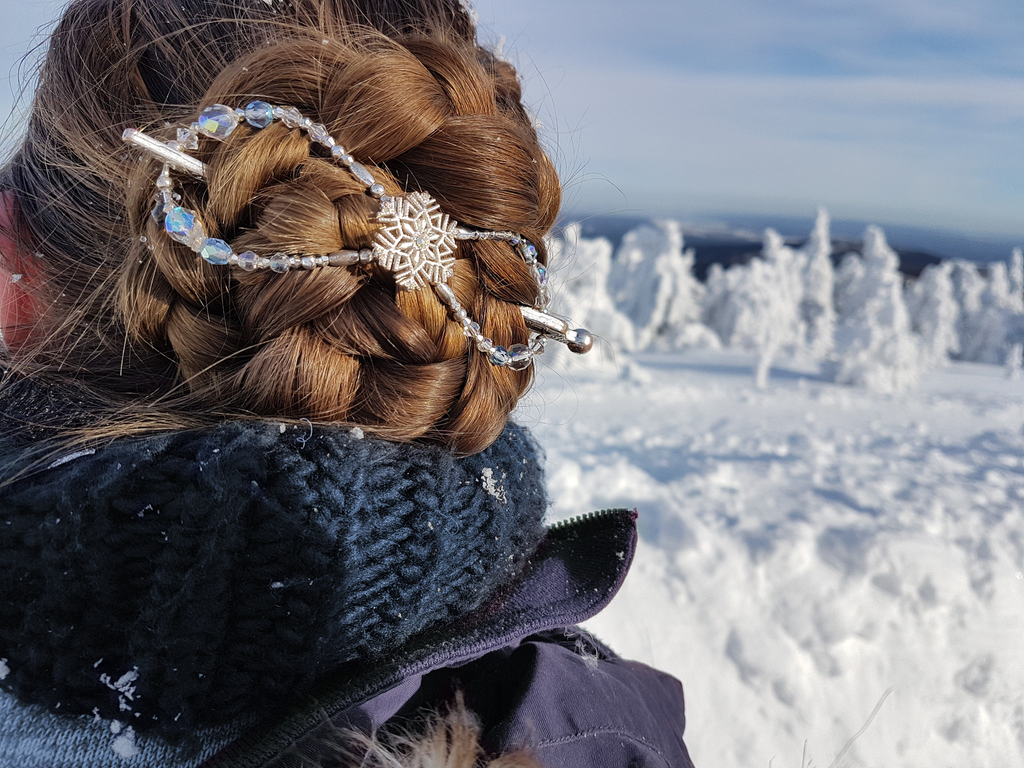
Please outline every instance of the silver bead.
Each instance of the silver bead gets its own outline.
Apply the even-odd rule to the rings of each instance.
[[[569,350],[577,354],[584,354],[592,349],[594,341],[592,334],[587,330],[583,328],[573,328],[565,334],[566,342]]]
[[[305,256],[301,258],[301,265],[303,269],[312,270],[317,266],[315,258],[310,256]]]
[[[379,183],[375,183],[369,187],[369,191],[370,195],[378,199],[382,197],[385,193],[385,189],[383,185]]]
[[[361,164],[354,161],[350,163],[347,162],[343,160],[351,172],[357,179],[368,187],[370,187],[376,183],[375,179],[368,169],[367,169]]]
[[[435,291],[442,300],[454,307],[459,304],[458,303],[454,292],[447,283],[439,283],[434,286]]]
[[[468,313],[463,307],[459,306],[455,311],[455,318],[461,323],[468,319]]]
[[[330,254],[326,257],[329,265],[336,267],[347,266],[359,263],[359,252],[351,250],[343,250]]]

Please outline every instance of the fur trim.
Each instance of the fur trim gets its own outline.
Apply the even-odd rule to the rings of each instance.
[[[467,709],[460,694],[451,708],[445,712],[437,712],[427,717],[425,727],[416,731],[386,730],[369,736],[363,733],[339,730],[313,748],[318,757],[306,757],[302,768],[544,768],[528,749],[521,749],[492,759],[486,755],[480,744],[481,731],[476,717]]]

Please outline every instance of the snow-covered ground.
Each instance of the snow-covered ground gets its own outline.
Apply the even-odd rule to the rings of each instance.
[[[639,509],[641,541],[634,567],[619,597],[588,627],[622,653],[671,672],[684,682],[687,698],[687,743],[698,767],[995,767],[1024,766],[1024,383],[1001,366],[958,362],[923,374],[916,390],[891,395],[824,381],[815,364],[775,363],[765,389],[755,386],[756,353],[704,350],[584,358],[571,364],[556,358],[517,415],[546,447],[554,520],[621,505]]]

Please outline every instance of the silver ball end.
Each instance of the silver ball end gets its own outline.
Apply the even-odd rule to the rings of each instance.
[[[565,335],[567,346],[573,353],[580,354],[584,354],[588,352],[592,349],[594,342],[593,335],[587,330],[583,328],[576,328],[568,330]]]

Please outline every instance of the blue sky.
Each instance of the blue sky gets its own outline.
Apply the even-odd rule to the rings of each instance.
[[[824,205],[836,217],[1024,238],[1024,4],[1019,0],[632,0],[476,0],[482,36],[516,64],[566,186],[566,208],[577,213],[658,215],[698,221],[719,214],[759,214],[812,217],[816,206]],[[30,47],[36,29],[51,19],[62,3],[51,0],[23,0],[5,10],[0,39],[0,73],[17,76],[16,62]],[[12,86],[0,86],[0,109],[10,110]]]
[[[716,213],[756,213],[812,216],[816,205],[824,205],[837,217],[1024,237],[1024,3],[1014,0],[694,0],[540,2],[536,0],[476,0],[483,36],[500,45],[526,81],[526,95],[538,114],[567,183],[566,207],[588,212],[655,214],[695,220]]]

